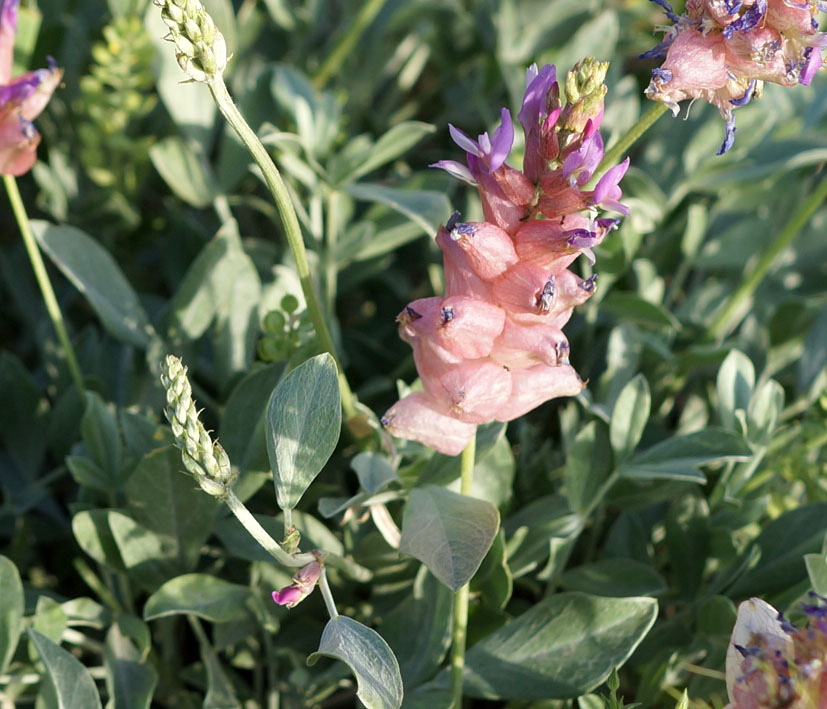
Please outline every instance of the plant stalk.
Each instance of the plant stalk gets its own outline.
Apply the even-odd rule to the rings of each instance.
[[[322,567],[318,582],[319,587],[328,613],[331,620],[335,620],[339,615],[336,608],[328,582],[325,569]]]
[[[274,199],[296,267],[312,323],[323,349],[332,355],[337,364],[342,406],[346,420],[357,416],[354,398],[342,368],[313,283],[301,230],[290,195],[277,167],[256,135],[244,118],[230,96],[222,76],[217,73],[206,82],[218,107],[244,144],[261,170],[267,185]]]
[[[827,197],[827,179],[822,179],[800,209],[794,214],[763,254],[755,268],[730,297],[707,331],[707,339],[720,339],[733,330],[744,316],[733,318],[742,307],[745,301],[751,297],[770,270],[777,257],[788,247]]]
[[[31,263],[48,313],[64,352],[69,370],[74,383],[80,393],[84,393],[84,386],[82,374],[73,348],[66,329],[62,314],[49,278],[39,247],[32,231],[26,211],[14,177],[10,175],[3,175],[4,184]]]
[[[470,582],[459,589],[454,596],[453,607],[452,639],[451,654],[451,683],[452,709],[461,709],[467,633]],[[475,451],[476,437],[473,437],[462,453],[461,462],[461,494],[470,496],[472,484],[475,459]]]

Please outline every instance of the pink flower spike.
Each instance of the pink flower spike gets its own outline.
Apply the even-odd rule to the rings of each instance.
[[[512,373],[512,391],[508,402],[498,411],[496,421],[510,421],[523,415],[548,400],[563,396],[575,396],[586,386],[570,365],[549,366],[545,364],[538,364]],[[561,350],[559,361],[567,360],[567,343]]]
[[[19,0],[2,0],[0,7],[0,86],[8,83],[11,77],[13,61],[13,49],[17,31],[17,24]]]
[[[447,414],[432,398],[421,392],[415,392],[403,398],[388,410],[381,420],[388,432],[397,437],[412,440],[416,440],[446,455],[453,456],[460,454],[476,432],[476,425],[463,422]]]

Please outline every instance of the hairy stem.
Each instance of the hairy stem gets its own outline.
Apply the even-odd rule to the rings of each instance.
[[[295,210],[286,186],[276,166],[255,133],[247,123],[230,96],[222,76],[217,73],[206,82],[218,107],[244,144],[261,170],[267,185],[275,201],[296,266],[312,323],[322,348],[333,356],[337,363],[342,405],[346,420],[357,416],[353,395],[343,371],[312,280],[303,239]]]
[[[469,584],[466,584],[455,593],[453,604],[452,644],[451,649],[451,681],[452,709],[461,709],[462,703],[463,675],[466,645],[468,617],[469,595]],[[471,491],[475,459],[475,448],[476,438],[473,437],[462,453],[461,462],[461,494],[469,495]]]
[[[79,392],[83,393],[84,389],[83,377],[73,348],[66,329],[65,324],[40,251],[30,225],[26,211],[14,177],[10,175],[3,175],[4,184],[30,260],[48,313],[64,352],[71,376]]]
[[[794,214],[764,253],[752,273],[745,279],[731,296],[709,327],[706,339],[718,339],[729,333],[740,321],[743,316],[734,317],[756,290],[770,270],[777,257],[787,248],[827,197],[827,179],[822,179],[800,209]]]

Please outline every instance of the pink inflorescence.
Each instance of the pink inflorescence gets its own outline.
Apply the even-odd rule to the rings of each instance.
[[[0,174],[18,176],[28,171],[36,160],[36,149],[41,139],[32,122],[44,108],[61,79],[62,73],[50,58],[50,68],[27,72],[16,78],[12,78],[13,49],[16,36],[19,0],[0,0]]]
[[[820,709],[827,706],[827,599],[812,593],[813,603],[802,604],[802,609],[809,619],[807,628],[796,628],[770,605],[756,597],[744,602],[739,606],[737,619],[731,638],[726,661],[726,679],[730,702],[725,709],[773,709],[777,707],[792,709]]]
[[[569,344],[561,329],[571,316],[573,307],[586,301],[595,292],[596,276],[584,280],[566,268],[582,253],[594,264],[593,249],[619,220],[598,217],[600,207],[628,214],[618,185],[628,166],[628,159],[607,171],[592,190],[585,188],[604,154],[599,127],[602,118],[607,64],[588,59],[567,75],[566,104],[562,103],[554,66],[528,68],[526,94],[518,117],[525,134],[526,147],[522,172],[506,164],[515,134],[509,110],[502,108],[500,125],[490,137],[486,132],[475,140],[450,125],[451,138],[466,151],[466,164],[444,159],[434,165],[476,186],[483,206],[484,222],[462,222],[457,212],[435,237],[443,253],[446,288],[443,296],[419,299],[406,306],[397,318],[400,336],[411,345],[424,392],[410,393],[388,410],[381,421],[393,435],[419,441],[447,455],[459,454],[475,434],[478,423],[513,420],[552,398],[577,394],[585,386],[569,362]]]
[[[809,84],[823,62],[821,50],[827,43],[827,34],[819,32],[815,14],[827,6],[820,0],[687,0],[685,13],[678,16],[665,0],[652,0],[664,8],[673,25],[664,28],[666,40],[641,57],[666,57],[661,67],[654,69],[645,95],[663,103],[677,116],[679,100],[701,98],[716,106],[726,121],[726,137],[717,154],[728,152],[734,142],[735,126],[734,109],[760,96],[765,81],[787,86]]]

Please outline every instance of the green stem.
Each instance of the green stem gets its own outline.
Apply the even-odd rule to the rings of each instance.
[[[466,584],[455,593],[453,605],[453,624],[451,654],[451,681],[452,709],[461,709],[462,703],[463,678],[467,633],[469,598],[469,584]],[[475,436],[468,444],[462,453],[461,462],[461,494],[470,495],[472,484],[475,459]]]
[[[60,309],[38,246],[30,225],[26,211],[14,177],[10,175],[3,175],[4,184],[30,260],[48,313],[63,349],[72,378],[79,392],[83,393],[84,389],[83,379],[74,350],[70,341]]]
[[[638,121],[609,151],[605,153],[603,158],[594,172],[589,184],[591,189],[605,171],[619,162],[621,158],[638,139],[666,112],[667,108],[665,104],[656,102]]]
[[[267,185],[275,201],[296,266],[312,323],[323,349],[331,354],[337,362],[342,405],[346,420],[355,417],[357,413],[353,395],[338,359],[333,341],[319,302],[312,279],[300,226],[287,188],[276,166],[254,132],[248,124],[231,98],[221,75],[215,75],[206,82],[217,105],[228,122],[236,132],[261,170]]]
[[[325,570],[323,566],[321,572],[318,583],[329,617],[334,621],[339,615],[336,608],[328,582]]]
[[[813,192],[798,211],[792,217],[764,253],[754,270],[740,285],[732,295],[710,326],[707,333],[707,339],[717,339],[726,335],[740,322],[742,316],[733,319],[733,317],[742,307],[745,301],[751,297],[769,271],[779,254],[787,248],[827,197],[827,179],[822,179]]]
[[[355,47],[364,31],[375,18],[385,3],[385,0],[368,0],[362,6],[349,28],[339,41],[322,65],[313,80],[313,84],[316,89],[322,89],[335,71],[340,68],[345,58]]]

